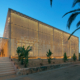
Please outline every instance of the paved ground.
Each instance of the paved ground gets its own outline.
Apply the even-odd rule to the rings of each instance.
[[[53,70],[49,70],[45,71],[32,74],[22,76],[11,75],[10,77],[13,76],[11,77],[13,78],[9,79],[9,75],[8,77],[5,78],[7,79],[0,79],[0,80],[76,80],[80,80],[80,64],[76,65],[75,65],[63,68],[59,68],[54,70],[53,68]]]

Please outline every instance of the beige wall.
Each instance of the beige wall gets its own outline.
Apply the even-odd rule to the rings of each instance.
[[[8,51],[8,42],[7,40],[3,48],[4,52],[4,56],[7,57],[9,56]]]
[[[33,50],[31,51],[29,56],[34,57],[46,57],[46,54],[49,49],[51,50],[53,54],[52,57],[63,57],[64,52],[68,53],[67,54],[67,56],[71,57],[75,52],[78,57],[78,38],[73,36],[72,36],[70,40],[68,42],[67,40],[69,36],[69,34],[59,30],[51,27],[40,22],[32,19],[28,17],[23,16],[15,13],[14,14],[12,10],[11,17],[11,54],[12,56],[16,56],[16,50],[18,46],[25,46],[26,49],[28,45],[29,47],[29,45],[32,46]]]

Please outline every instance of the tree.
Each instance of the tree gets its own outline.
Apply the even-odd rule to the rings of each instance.
[[[66,52],[64,54],[63,61],[66,62],[67,61],[67,57]]]
[[[24,60],[25,66],[26,67],[27,67],[28,61],[29,56],[28,58],[29,53],[32,49],[30,47],[29,45],[25,51],[24,55],[25,61]]]
[[[69,30],[72,23],[75,19],[80,13],[80,8],[77,9],[73,10],[66,13],[61,17],[63,17],[70,13],[72,13],[67,22],[67,26]],[[76,26],[77,26],[77,29],[73,31],[70,35],[68,39],[69,41],[70,38],[76,31],[80,29],[79,24],[80,26],[80,22],[79,20]],[[72,7],[73,7],[78,3],[80,3],[80,0],[74,0],[73,3]],[[54,0],[50,0],[51,5],[52,7],[52,1]]]
[[[50,65],[51,61],[51,57],[52,53],[50,50],[50,48],[48,53],[47,51],[47,55],[46,53],[47,56],[48,62]]]
[[[50,4],[52,7],[52,1],[54,0],[50,0]]]
[[[68,14],[71,13],[72,13],[67,22],[67,26],[69,30],[72,23],[78,15],[79,13],[80,15],[80,9],[76,9],[71,11],[70,11],[64,14],[63,17]],[[69,40],[72,35],[78,30],[80,29],[79,24],[80,26],[80,21],[79,21],[76,26],[77,26],[77,29],[73,31],[70,35],[68,39]],[[73,7],[78,3],[80,3],[80,0],[74,0],[73,3],[72,7]]]
[[[18,47],[17,49],[18,59],[20,62],[20,57],[21,51],[21,47]]]
[[[32,50],[29,45],[26,50],[23,45],[23,47],[22,47],[18,47],[17,50],[18,58],[20,62],[21,60],[21,65],[23,65],[24,63],[25,67],[27,67],[28,62],[28,58],[29,52]]]
[[[19,59],[20,57],[21,65],[23,65],[23,63],[25,51],[24,45],[22,48],[21,46],[20,52]]]
[[[77,58],[75,54],[74,52],[72,59],[73,57],[74,62],[75,60],[76,62]]]
[[[80,60],[80,52],[79,54],[79,62]]]

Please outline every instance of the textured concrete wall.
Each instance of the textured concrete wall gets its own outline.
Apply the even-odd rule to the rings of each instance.
[[[71,56],[75,53],[78,57],[78,38],[74,36],[73,35],[69,41],[67,41],[67,40],[69,36],[69,34],[55,28],[51,27],[50,26],[38,21],[20,14],[14,11],[11,11],[11,54],[12,56],[16,56],[16,50],[18,46],[24,46],[26,49],[28,45],[29,47],[29,45],[32,46],[32,50],[29,55],[31,57],[37,57],[37,58],[41,57],[39,58],[44,57],[42,58],[46,57],[46,54],[49,49],[51,50],[53,54],[52,57],[58,58],[62,58],[64,53],[65,52],[66,52],[68,57],[73,57]]]

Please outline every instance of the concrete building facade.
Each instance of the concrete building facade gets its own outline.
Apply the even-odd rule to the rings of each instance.
[[[42,22],[25,15],[14,10],[10,9],[9,8],[7,17],[4,31],[3,38],[0,38],[1,42],[1,43],[3,46],[3,47],[1,46],[1,50],[2,50],[6,51],[4,52],[5,56],[8,56],[15,57],[17,53],[16,54],[17,47],[24,46],[26,49],[28,45],[29,46],[33,47],[32,48],[32,50],[29,54],[30,57],[33,58],[46,58],[46,54],[49,49],[51,50],[53,54],[52,53],[52,58],[63,58],[64,53],[65,51],[69,59],[70,58],[73,56],[74,52],[75,53],[78,59],[79,53],[79,38],[73,35],[69,41],[67,40],[70,34],[56,28]],[[2,41],[6,43],[4,45],[2,42]],[[6,41],[5,39],[6,37]]]

